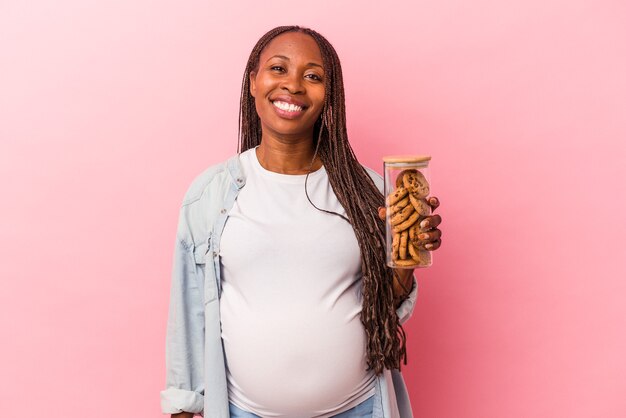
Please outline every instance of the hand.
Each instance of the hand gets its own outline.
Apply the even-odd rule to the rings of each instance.
[[[439,248],[441,244],[441,231],[436,227],[441,223],[441,219],[440,215],[432,215],[424,218],[421,222],[420,226],[423,231],[418,236],[418,242],[416,243],[419,249],[423,249],[433,251]],[[400,305],[403,299],[407,297],[412,287],[412,280],[414,269],[394,268],[394,274],[398,279],[393,281],[393,290],[394,296],[397,300],[396,305],[396,309]],[[431,207],[431,213],[440,205],[439,200],[435,197],[431,197],[426,200]],[[386,207],[379,207],[378,212],[379,216],[382,220],[386,219]]]
[[[420,227],[423,231],[418,234],[418,241],[414,244],[418,245],[418,249],[433,251],[439,248],[441,244],[441,231],[437,228],[442,220],[440,215],[431,215],[426,217],[420,222]],[[430,197],[426,200],[431,207],[431,212],[434,212],[437,207],[438,209],[440,203],[437,197]],[[379,207],[378,210],[379,216],[382,220],[386,219],[386,207]]]

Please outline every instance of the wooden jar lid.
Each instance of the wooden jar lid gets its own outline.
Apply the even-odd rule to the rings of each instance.
[[[395,155],[393,156],[384,156],[382,160],[386,163],[417,163],[426,162],[431,160],[431,156],[425,155]]]

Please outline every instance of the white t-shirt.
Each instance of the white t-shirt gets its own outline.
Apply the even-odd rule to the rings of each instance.
[[[310,204],[304,192],[305,175],[285,175],[266,170],[260,165],[254,148],[240,154],[246,183],[239,193],[225,225],[220,244],[222,290],[220,302],[220,312],[227,370],[229,401],[240,408],[264,417],[309,418],[330,417],[352,408],[375,394],[375,372],[366,370],[366,334],[360,319],[362,291],[360,250],[352,226],[340,217],[319,211]],[[326,169],[322,168],[308,175],[307,188],[311,200],[319,207],[347,216],[329,184]]]

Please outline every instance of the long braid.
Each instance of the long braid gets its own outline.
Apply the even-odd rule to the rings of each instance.
[[[345,100],[341,67],[337,53],[329,42],[320,34],[310,29],[296,26],[281,26],[269,31],[254,45],[243,76],[239,120],[239,139],[238,152],[242,152],[261,144],[261,124],[255,108],[254,99],[249,92],[250,85],[249,78],[251,72],[257,69],[261,52],[274,37],[285,32],[303,32],[313,37],[321,51],[325,73],[325,100],[320,120],[316,123],[314,131],[315,154],[319,156],[328,174],[330,184],[347,215],[347,220],[352,225],[360,249],[363,280],[363,296],[361,320],[367,335],[367,360],[368,370],[373,369],[380,375],[384,369],[401,369],[401,361],[407,364],[405,332],[397,317],[394,301],[392,282],[394,271],[386,266],[385,245],[385,222],[378,217],[378,207],[384,206],[384,198],[364,168],[358,161],[348,141],[345,112]]]

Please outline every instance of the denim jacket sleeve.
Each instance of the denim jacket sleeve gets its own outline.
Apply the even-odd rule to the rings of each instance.
[[[418,283],[415,274],[416,268],[413,275],[413,286],[411,291],[407,297],[396,310],[399,319],[399,323],[402,324],[406,322],[412,315],[414,310],[418,292]],[[384,193],[384,180],[381,175],[372,169],[364,167],[370,176],[376,186],[377,186],[381,193]]]
[[[180,212],[175,246],[174,248],[166,342],[166,389],[160,392],[162,412],[172,414],[182,412],[200,413],[203,409],[204,391],[203,361],[204,345],[204,312],[202,286],[204,265],[195,263],[194,246],[183,206]]]

